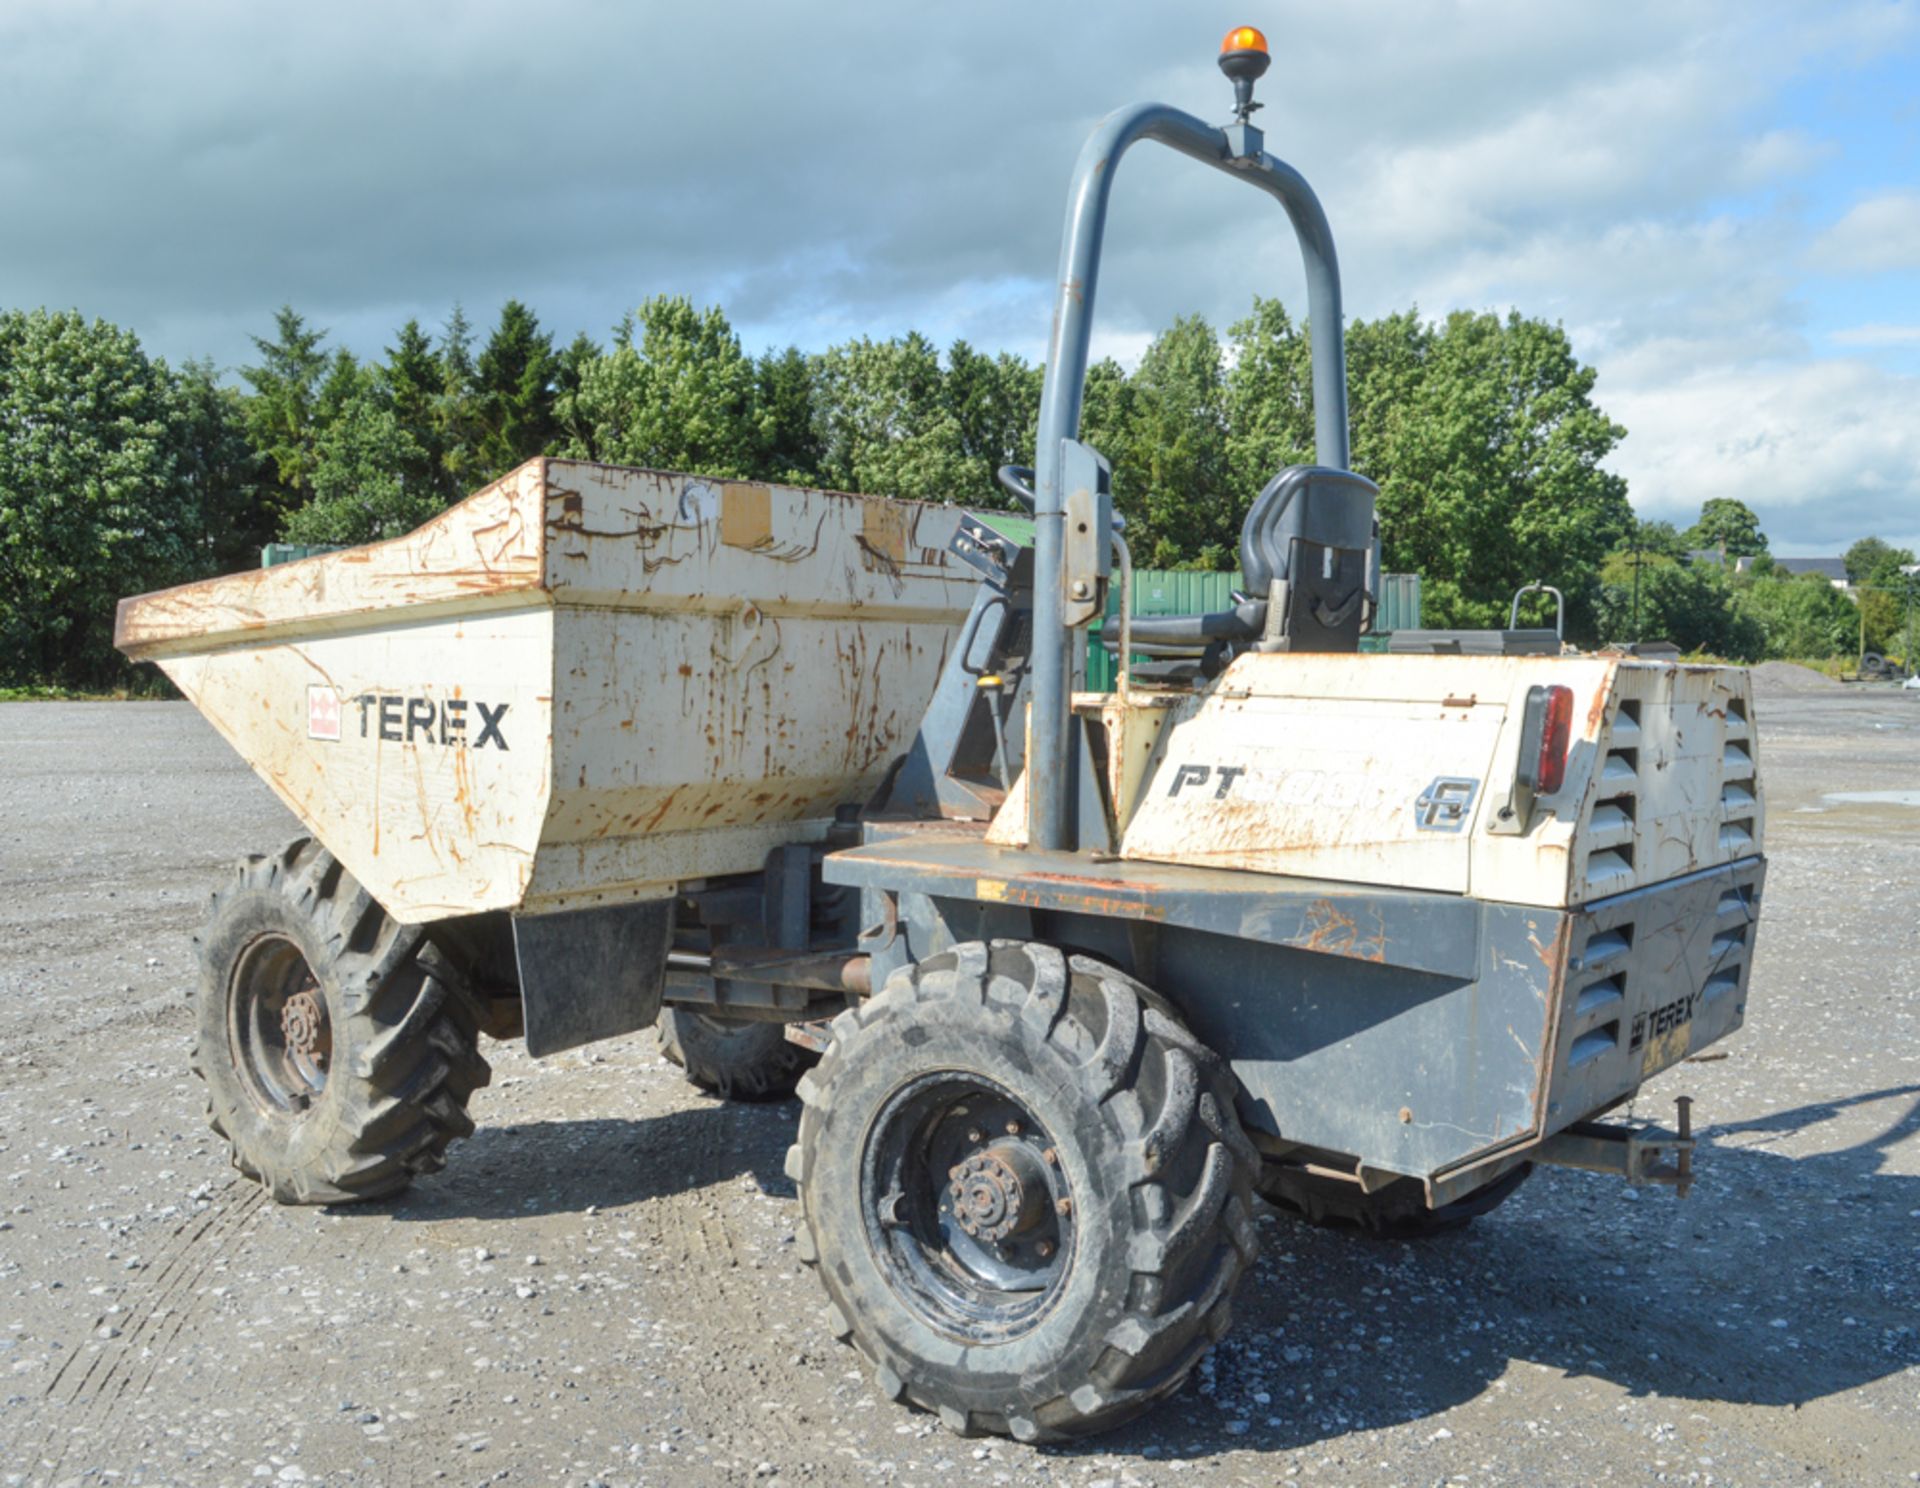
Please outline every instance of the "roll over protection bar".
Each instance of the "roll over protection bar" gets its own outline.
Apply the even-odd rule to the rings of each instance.
[[[1056,302],[1039,414],[1035,458],[1035,580],[1033,618],[1033,699],[1027,767],[1029,844],[1040,849],[1071,849],[1070,693],[1074,640],[1064,621],[1062,445],[1078,433],[1088,361],[1091,325],[1109,197],[1118,161],[1136,141],[1151,140],[1252,184],[1277,200],[1291,221],[1301,252],[1307,281],[1317,462],[1343,470],[1349,459],[1343,324],[1338,266],[1330,228],[1315,194],[1298,171],[1264,152],[1262,132],[1242,120],[1221,129],[1165,104],[1143,103],[1120,109],[1103,120],[1084,145],[1072,177],[1060,254]]]

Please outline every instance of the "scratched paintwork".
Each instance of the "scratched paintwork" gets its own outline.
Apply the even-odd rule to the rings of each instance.
[[[757,869],[774,846],[821,837],[836,805],[865,799],[917,726],[974,586],[947,554],[956,508],[541,459],[522,467],[405,538],[123,601],[116,642],[132,658],[155,661],[294,811],[395,916],[410,923],[492,909],[543,910],[664,895],[685,879]],[[390,740],[353,700],[366,694],[505,705],[504,748],[443,743],[429,730]],[[308,737],[309,687],[329,687],[344,707],[340,741]]]
[[[1123,758],[1146,746],[1145,783],[1115,792],[1123,858],[1446,891],[1522,904],[1573,905],[1760,853],[1763,823],[1746,672],[1733,668],[1638,662],[1611,656],[1549,657],[1250,655],[1237,659],[1220,679],[1169,708],[1164,695],[1141,697],[1153,715],[1139,728],[1126,721],[1127,699],[1104,701],[1105,726]],[[1537,801],[1524,833],[1491,833],[1493,814],[1507,801],[1518,760],[1523,705],[1531,686],[1564,685],[1574,692],[1574,727],[1565,785]],[[1471,805],[1453,830],[1437,829],[1415,806],[1424,791],[1440,778],[1475,782]],[[1014,814],[1025,795],[1017,788],[989,838],[1010,846],[1024,839]]]

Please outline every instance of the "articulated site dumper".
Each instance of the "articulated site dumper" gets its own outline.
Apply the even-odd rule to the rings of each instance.
[[[1238,106],[1224,129],[1159,104],[1125,108],[1098,126],[1073,176],[1033,469],[1001,472],[1031,517],[537,460],[402,539],[125,601],[117,642],[161,666],[312,833],[234,869],[201,931],[196,1062],[237,1165],[287,1203],[382,1197],[440,1166],[488,1072],[479,1036],[524,1037],[535,1056],[657,1024],[665,1053],[720,1095],[804,1101],[788,1172],[800,1191],[799,1249],[826,1287],[831,1331],[860,1349],[885,1395],[936,1411],[952,1429],[1048,1440],[1108,1428],[1172,1392],[1228,1326],[1233,1290],[1255,1254],[1255,1194],[1303,1221],[1403,1237],[1445,1231],[1497,1206],[1542,1162],[1687,1187],[1693,1150],[1684,1100],[1674,1132],[1595,1119],[1742,1022],[1764,870],[1752,700],[1744,671],[1542,647],[1529,632],[1425,633],[1421,654],[1360,655],[1380,569],[1373,485],[1350,471],[1337,262],[1319,202],[1249,122],[1265,41],[1243,29],[1222,54]],[[1149,139],[1266,192],[1291,220],[1307,269],[1318,465],[1278,471],[1246,517],[1239,603],[1214,616],[1132,618],[1105,460],[1076,438],[1108,196],[1121,155]],[[1117,690],[1074,690],[1114,586]]]

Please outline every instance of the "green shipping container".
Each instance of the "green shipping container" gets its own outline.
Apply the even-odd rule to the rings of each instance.
[[[1133,614],[1138,615],[1180,615],[1214,613],[1232,608],[1234,591],[1241,577],[1237,572],[1204,572],[1177,570],[1136,570],[1133,577]],[[1380,605],[1373,633],[1362,638],[1361,651],[1371,653],[1385,651],[1385,634],[1396,629],[1420,629],[1420,577],[1416,574],[1382,574]],[[1113,654],[1100,640],[1104,625],[1091,629],[1088,650],[1086,689],[1104,692],[1113,690],[1116,670]],[[1117,599],[1110,601],[1109,618],[1117,630]]]
[[[261,567],[268,568],[318,555],[340,551],[339,545],[304,545],[284,543],[271,543],[262,548]]]

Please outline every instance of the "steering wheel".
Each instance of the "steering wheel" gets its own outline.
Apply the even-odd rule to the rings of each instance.
[[[1037,510],[1037,498],[1030,486],[1036,472],[1030,467],[1008,464],[998,468],[996,475],[999,484],[1031,514]]]

